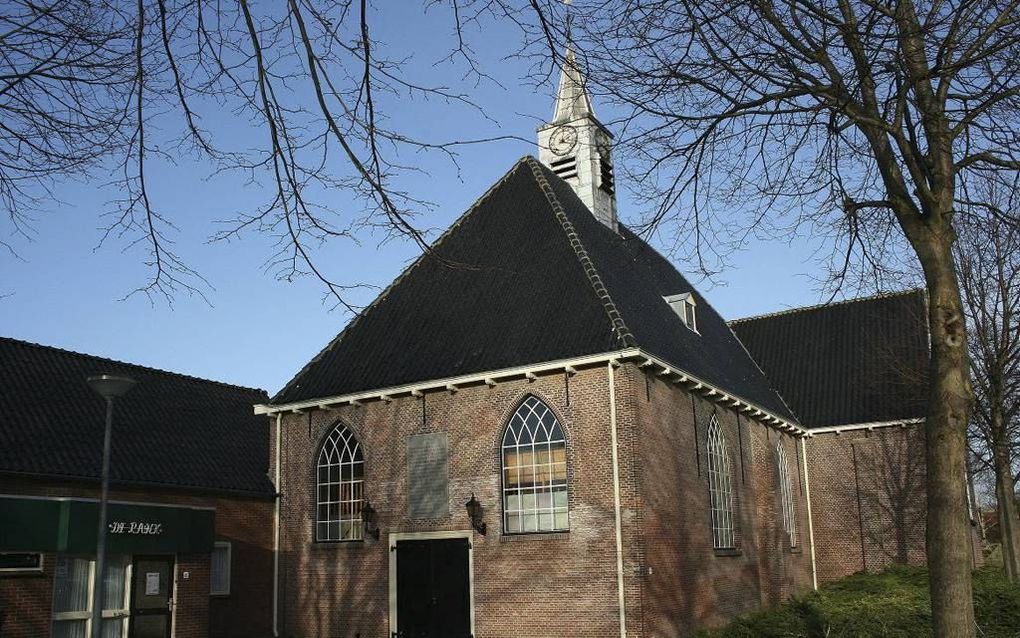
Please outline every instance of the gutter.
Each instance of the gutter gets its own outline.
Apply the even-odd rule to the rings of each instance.
[[[637,366],[643,369],[651,367],[659,377],[685,386],[688,390],[781,431],[800,437],[809,436],[811,431],[794,422],[752,402],[729,393],[716,386],[664,361],[640,348],[627,348],[621,350],[536,364],[456,376],[327,397],[279,404],[256,404],[253,411],[258,415],[273,415],[281,413],[303,413],[310,410],[331,409],[347,405],[360,406],[365,402],[379,400],[387,402],[404,395],[418,396],[427,391],[457,391],[460,387],[482,383],[493,387],[501,382],[521,378],[533,379],[539,373],[564,371],[573,375],[577,368],[625,360],[640,361]]]
[[[843,432],[861,430],[871,430],[890,427],[905,427],[922,424],[926,420],[923,418],[911,418],[899,420],[876,422],[850,424],[835,426],[806,429],[806,437],[812,437],[818,434],[823,434],[832,433],[839,434]]]
[[[806,450],[805,438],[800,438],[800,450],[803,469],[804,467],[804,486],[805,490],[808,519],[809,542],[812,576],[812,586],[814,590],[818,590],[818,584],[815,543],[814,534],[809,472]]]
[[[273,561],[273,633],[274,637],[280,636],[279,625],[279,590],[280,556],[281,508],[282,492],[280,488],[281,474],[281,447],[282,437],[281,433],[282,413],[276,413],[274,484],[276,490],[274,509]]]
[[[617,416],[615,394],[615,377],[614,366],[619,364],[614,360],[610,360],[607,364],[609,391],[609,409],[611,436],[611,443],[613,474],[613,484],[615,527],[615,536],[617,559],[617,574],[620,638],[627,638],[625,598],[621,509],[617,428]]]
[[[255,491],[239,489],[223,488],[149,481],[138,481],[131,479],[110,479],[110,486],[126,491],[134,491],[141,490],[146,494],[150,494],[153,490],[171,492],[185,492],[223,498],[244,498],[262,501],[267,501],[274,498],[274,493],[268,490],[264,491]],[[52,472],[19,471],[0,468],[0,477],[23,478],[33,480],[46,480],[69,484],[68,487],[76,487],[75,483],[94,484],[99,484],[101,478],[94,476],[71,474],[61,474]]]
[[[482,383],[492,386],[501,381],[522,377],[530,378],[537,373],[565,370],[572,373],[574,367],[606,363],[611,360],[634,358],[640,355],[640,351],[635,347],[622,350],[587,356],[556,360],[549,362],[444,378],[322,398],[279,404],[255,404],[254,409],[255,414],[276,414],[280,412],[300,413],[307,410],[322,409],[329,409],[346,405],[357,405],[364,401],[378,400],[389,401],[398,396],[410,394],[416,396],[423,392],[434,390],[456,391],[460,386]]]

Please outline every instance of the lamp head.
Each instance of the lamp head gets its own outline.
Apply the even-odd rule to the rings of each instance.
[[[470,500],[464,504],[473,528],[481,534],[485,536],[487,527],[486,523],[482,520],[483,514],[483,509],[481,503],[476,499],[474,494],[472,493]]]
[[[98,394],[104,398],[109,399],[117,398],[124,395],[136,385],[136,381],[128,377],[109,374],[102,374],[88,377],[87,381],[91,388]]]
[[[377,513],[369,501],[365,500],[362,506],[361,514],[365,535],[378,540],[380,536],[380,531],[377,523],[378,517]]]

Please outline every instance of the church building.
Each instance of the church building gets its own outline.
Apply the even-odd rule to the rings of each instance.
[[[539,158],[523,157],[280,391],[256,412],[271,416],[271,472],[280,500],[276,523],[278,636],[497,638],[684,636],[862,569],[924,560],[923,420],[928,362],[925,299],[919,290],[727,323],[675,267],[617,219],[612,134],[596,117],[573,53],[567,51],[552,120],[538,130]]]

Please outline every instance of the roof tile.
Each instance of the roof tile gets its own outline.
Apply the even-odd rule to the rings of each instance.
[[[922,289],[799,309],[733,321],[730,325],[805,427],[819,427],[920,418],[926,414],[926,393],[929,358],[926,302]]]
[[[127,375],[139,382],[126,396],[116,399],[111,452],[111,480],[122,483],[151,484],[270,495],[274,490],[268,478],[268,420],[253,415],[253,404],[266,402],[265,391],[225,384],[8,338],[0,337],[0,412],[6,416],[0,420],[0,472],[96,480],[100,475],[106,403],[87,385],[87,377],[105,373]]]
[[[635,345],[706,381],[786,418],[794,418],[723,320],[672,265],[623,225],[618,235],[598,221],[565,182],[532,157],[524,157],[412,265],[271,400],[275,405],[381,389],[400,385],[612,351]],[[697,298],[699,334],[688,329],[662,298],[678,292],[693,292]]]

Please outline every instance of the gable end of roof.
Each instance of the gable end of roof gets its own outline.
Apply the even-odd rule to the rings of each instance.
[[[391,291],[401,283],[422,261],[430,252],[434,252],[439,246],[503,184],[513,176],[530,157],[520,158],[515,165],[473,202],[462,215],[441,234],[437,238],[428,251],[424,251],[393,280],[375,299],[352,319],[334,338],[311,359],[270,399],[270,403],[275,403],[292,390],[296,382],[300,379],[329,352],[371,311],[385,301]]]

